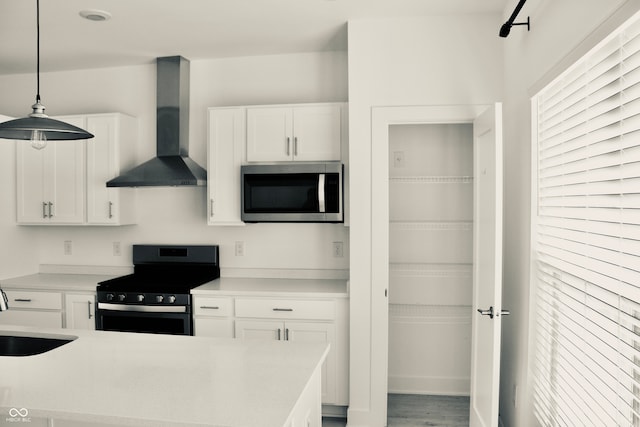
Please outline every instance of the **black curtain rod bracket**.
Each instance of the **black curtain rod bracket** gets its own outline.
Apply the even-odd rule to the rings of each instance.
[[[516,7],[507,22],[502,25],[499,31],[499,36],[505,38],[509,35],[512,26],[521,25],[527,25],[527,31],[530,31],[530,18],[531,17],[527,16],[527,22],[522,22],[516,23],[514,22],[517,16],[527,0],[519,0],[519,1]]]

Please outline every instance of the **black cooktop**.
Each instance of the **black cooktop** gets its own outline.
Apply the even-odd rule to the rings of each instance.
[[[182,293],[188,294],[191,289],[220,277],[218,246],[190,245],[186,246],[170,245],[133,245],[134,273],[98,283],[97,292],[127,292]]]

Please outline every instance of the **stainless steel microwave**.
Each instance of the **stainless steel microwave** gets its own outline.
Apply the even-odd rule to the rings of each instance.
[[[339,162],[323,162],[325,163],[274,164],[246,165],[241,167],[241,219],[246,222],[343,222],[343,165]]]

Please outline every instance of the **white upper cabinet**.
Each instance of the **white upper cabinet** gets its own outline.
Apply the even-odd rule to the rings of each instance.
[[[16,141],[17,173],[17,222],[27,224],[80,224],[84,223],[85,191],[85,160],[85,143],[81,140],[74,141],[60,141],[50,142],[43,150],[37,150],[31,147],[29,141]]]
[[[136,119],[122,114],[111,113],[57,117],[55,118],[85,129],[96,136],[90,140],[58,141],[51,142],[42,150],[34,150],[27,141],[17,141],[17,222],[21,224],[118,225],[135,223],[135,190],[127,188],[106,188],[106,182],[120,173],[120,167],[124,169],[133,166],[135,140],[138,134]]]
[[[313,104],[283,105],[247,107],[247,162],[308,161],[341,161],[341,149],[343,129],[343,109],[345,105],[341,103],[330,103],[326,104]]]
[[[136,119],[120,114],[90,116],[86,116],[86,129],[96,136],[86,141],[87,145],[87,223],[112,225],[131,224],[136,222],[135,214],[136,204],[135,189],[129,188],[107,188],[105,182],[121,174],[121,169],[128,169],[133,166],[135,139],[138,135]]]
[[[245,109],[240,107],[230,108],[209,108],[208,113],[208,152],[207,183],[209,200],[208,201],[208,225],[244,225],[240,218],[240,170],[244,154],[246,129],[245,120]]]

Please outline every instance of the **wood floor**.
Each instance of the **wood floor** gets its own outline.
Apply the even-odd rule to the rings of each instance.
[[[454,396],[436,396],[389,394],[388,399],[388,427],[469,427],[469,398]],[[323,419],[323,427],[345,427],[346,423],[344,419]]]

